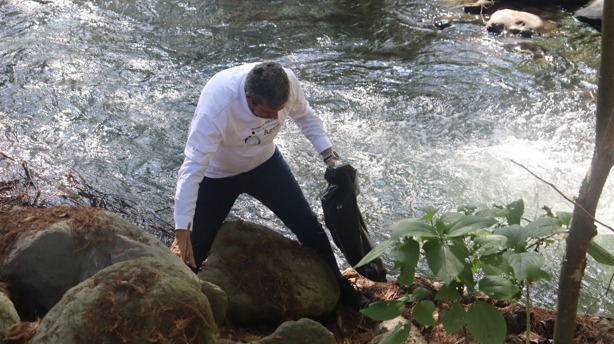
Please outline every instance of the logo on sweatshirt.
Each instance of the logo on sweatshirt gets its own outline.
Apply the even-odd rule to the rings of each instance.
[[[250,136],[245,139],[245,143],[249,145],[257,145],[261,143],[261,141],[260,137],[251,135],[253,136]]]
[[[251,128],[251,135],[244,139],[244,142],[249,145],[256,145],[260,144],[265,137],[269,135],[274,135],[278,132],[281,125],[280,121],[276,119],[272,119],[265,122],[261,125],[255,128]]]

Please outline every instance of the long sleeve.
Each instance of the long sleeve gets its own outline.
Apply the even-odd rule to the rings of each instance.
[[[310,141],[318,153],[322,152],[328,148],[332,147],[331,141],[326,133],[324,124],[309,104],[302,90],[299,82],[295,75],[290,71],[286,69],[292,90],[291,94],[293,99],[291,98],[292,106],[289,110],[289,115],[299,128],[304,136]]]
[[[186,146],[184,152],[185,156],[184,161],[178,172],[177,186],[175,196],[174,216],[176,229],[188,229],[193,219],[199,189],[199,185],[203,178],[210,161],[218,146],[222,139],[222,135],[218,128],[212,122],[208,116],[202,115],[197,115],[192,122]]]

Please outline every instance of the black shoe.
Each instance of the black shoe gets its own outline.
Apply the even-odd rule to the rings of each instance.
[[[370,300],[353,287],[347,279],[343,278],[340,282],[340,298],[339,303],[345,306],[355,310],[359,310],[365,308],[370,304]]]

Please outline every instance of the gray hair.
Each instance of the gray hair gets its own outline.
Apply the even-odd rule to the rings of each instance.
[[[283,67],[278,63],[269,61],[258,64],[249,72],[246,79],[245,88],[246,94],[250,96],[254,104],[257,105],[263,102],[268,106],[276,109],[281,107],[288,101],[290,93],[289,79]]]

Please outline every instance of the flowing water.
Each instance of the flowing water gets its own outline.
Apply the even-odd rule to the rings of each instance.
[[[311,1],[201,0],[0,0],[0,151],[23,160],[54,184],[64,184],[68,171],[78,174],[95,188],[125,200],[144,213],[155,213],[161,220],[171,224],[175,176],[180,165],[186,134],[202,86],[216,71],[242,63],[270,59],[292,68],[301,80],[309,100],[327,126],[337,151],[359,171],[361,190],[359,204],[376,244],[389,236],[386,226],[402,218],[420,216],[420,208],[431,204],[445,212],[463,205],[507,204],[522,197],[527,204],[527,217],[537,216],[545,204],[557,211],[571,211],[572,207],[557,191],[575,197],[592,156],[597,71],[599,62],[600,34],[556,7],[542,12],[550,32],[528,39],[489,35],[480,16],[464,15],[462,7],[450,2],[425,0],[315,0]],[[315,210],[321,215],[319,200],[326,186],[321,160],[291,122],[277,141]],[[614,316],[614,307],[606,291],[614,270],[589,261],[580,310]],[[558,243],[548,255],[548,269],[555,278],[537,284],[536,304],[554,307],[556,283],[564,243]],[[271,212],[243,196],[231,214],[287,232]],[[614,224],[614,195],[608,182],[597,215],[602,222]],[[600,242],[613,251],[614,244],[609,230],[600,228]],[[557,187],[556,191],[511,161],[519,163]]]

